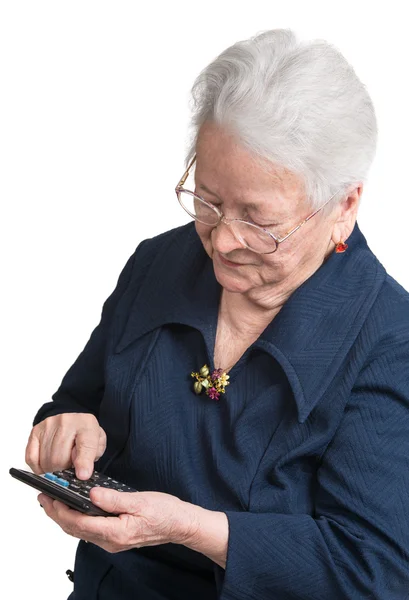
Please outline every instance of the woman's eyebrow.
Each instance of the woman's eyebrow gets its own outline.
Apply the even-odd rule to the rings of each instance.
[[[198,187],[203,190],[214,196],[220,200],[220,199],[217,195],[205,186],[204,184],[200,183]]]
[[[202,189],[208,193],[215,197],[221,202],[223,202],[222,201],[218,195],[213,192],[209,189],[203,184],[201,183],[198,185],[199,189]],[[249,203],[245,202],[245,206],[257,211],[258,210],[260,209],[260,205],[251,202]]]

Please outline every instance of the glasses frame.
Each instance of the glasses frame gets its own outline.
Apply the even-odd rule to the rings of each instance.
[[[269,235],[274,240],[276,245],[273,251],[267,252],[262,252],[255,250],[247,245],[234,229],[234,226],[232,226],[232,231],[237,241],[253,252],[260,254],[271,254],[277,251],[280,244],[286,240],[325,207],[340,190],[336,192],[320,207],[312,213],[296,226],[290,230],[282,237],[276,235],[261,226],[255,224],[243,219],[227,219],[224,215],[217,207],[208,202],[198,194],[183,187],[189,175],[190,170],[196,159],[195,153],[186,170],[176,186],[175,191],[179,202],[183,209],[195,220],[209,227],[215,228],[223,221],[226,225],[233,225],[234,222],[240,222],[251,226]],[[179,193],[182,191],[198,198],[218,215],[218,222],[214,225],[210,225],[201,221],[191,214],[181,202]]]

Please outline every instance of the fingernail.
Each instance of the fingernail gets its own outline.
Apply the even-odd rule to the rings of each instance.
[[[87,469],[81,468],[80,470],[79,468],[78,475],[79,477],[84,479],[88,479],[89,477],[89,473]]]
[[[97,496],[99,496],[99,492],[95,493],[95,491],[92,496],[92,502],[97,505],[99,505],[101,503],[101,499]],[[100,489],[102,488],[98,488],[96,489]]]

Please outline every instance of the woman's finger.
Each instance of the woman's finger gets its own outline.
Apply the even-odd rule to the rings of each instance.
[[[40,459],[39,461],[40,453],[40,441],[38,436],[38,432],[32,429],[28,441],[25,454],[25,461],[35,474],[41,474]]]
[[[99,430],[99,437],[97,453],[96,457],[97,461],[104,453],[106,448],[107,439],[105,431],[100,427]]]
[[[106,435],[104,430],[100,426],[99,431],[99,438],[97,450],[95,458],[95,461],[100,459],[104,453],[106,448]],[[71,458],[71,464],[74,465],[76,464],[77,456],[77,447],[75,444],[72,449]]]
[[[75,448],[76,450],[74,463],[76,474],[79,479],[87,479],[91,477],[94,469],[94,465],[99,449],[99,425],[98,429],[94,428],[84,428],[78,431],[75,441]]]

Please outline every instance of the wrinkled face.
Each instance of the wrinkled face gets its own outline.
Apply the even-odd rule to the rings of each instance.
[[[274,234],[281,236],[297,225],[313,212],[305,198],[301,181],[289,172],[265,162],[269,168],[268,172],[255,162],[250,153],[238,144],[237,140],[212,122],[206,122],[200,129],[196,150],[195,192],[206,200],[219,208],[227,219],[240,218],[262,226]],[[196,222],[196,229],[207,253],[213,260],[215,275],[221,286],[230,291],[244,293],[248,291],[279,284],[292,286],[298,280],[303,280],[318,268],[332,248],[331,236],[332,224],[330,218],[319,213],[279,246],[273,254],[258,254],[244,247],[234,236],[229,225],[222,222],[214,228]]]

